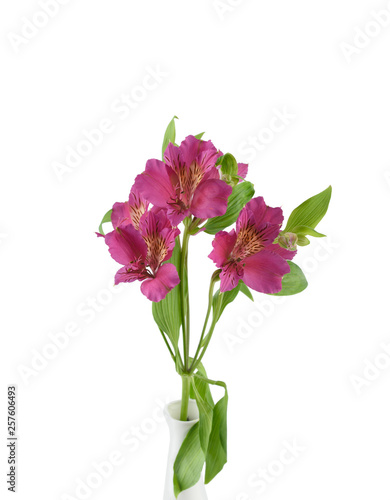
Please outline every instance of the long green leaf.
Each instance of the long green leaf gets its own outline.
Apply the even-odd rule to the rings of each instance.
[[[234,186],[228,201],[228,206],[225,215],[209,219],[205,226],[205,232],[209,234],[215,234],[229,226],[236,221],[241,210],[250,200],[253,196],[255,191],[253,184],[247,181],[241,183]]]
[[[214,403],[212,395],[210,389],[209,385],[204,379],[208,379],[206,371],[202,363],[199,363],[197,369],[195,373],[194,382],[198,391],[200,395],[210,406],[214,407]],[[190,395],[191,399],[196,399],[194,390],[191,385],[190,391]],[[194,358],[190,358],[190,362],[191,364]]]
[[[310,235],[308,236],[319,237],[323,237],[327,236],[323,234],[318,232],[314,229],[310,227],[301,225],[294,228],[291,232],[300,235],[305,236]]]
[[[99,230],[98,230],[100,234],[105,235],[105,234],[103,230],[103,224],[109,222],[111,222],[111,219],[112,209],[105,214],[99,226]]]
[[[167,147],[171,141],[174,145],[175,144],[176,136],[175,119],[178,119],[178,117],[174,116],[167,126],[164,136],[162,147],[162,159],[164,159],[164,154]]]
[[[205,454],[207,451],[209,439],[212,427],[213,415],[213,406],[208,403],[204,397],[202,397],[197,388],[197,386],[194,377],[192,380],[192,387],[194,392],[195,398],[199,412],[199,436],[202,449]]]
[[[303,273],[301,269],[294,262],[288,261],[290,268],[290,273],[283,276],[282,281],[282,290],[279,292],[271,295],[281,296],[285,296],[294,295],[299,293],[303,291],[308,285],[306,278]]]
[[[199,481],[205,460],[205,455],[201,447],[199,431],[199,422],[197,422],[190,430],[184,440],[176,458],[174,465],[174,476],[173,480],[174,486],[174,493],[176,498],[183,491],[195,485]]]
[[[223,468],[227,461],[227,417],[228,395],[225,388],[225,394],[223,398],[218,401],[214,408],[213,413],[212,429],[210,434],[208,448],[206,456],[206,462],[205,483],[208,484]]]
[[[181,302],[180,285],[178,285],[166,295],[164,299],[159,302],[153,302],[152,307],[152,311],[154,319],[160,329],[164,331],[168,336],[173,346],[175,353],[177,351],[181,325]],[[177,238],[175,247],[171,258],[168,262],[174,264],[179,270],[181,253],[180,242],[179,238]]]
[[[306,226],[312,229],[314,229],[324,216],[327,211],[331,197],[332,191],[332,187],[330,186],[322,192],[310,198],[294,209],[289,218],[286,226],[283,232],[294,232],[293,229],[298,226]]]

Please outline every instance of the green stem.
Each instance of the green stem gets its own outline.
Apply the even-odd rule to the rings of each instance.
[[[183,334],[183,347],[184,369],[186,371],[188,370],[189,352],[190,323],[189,297],[188,286],[187,263],[188,265],[188,246],[190,234],[188,228],[190,224],[186,223],[183,235],[181,259],[180,271],[181,287],[182,320]],[[185,289],[187,289],[187,298],[186,296]]]
[[[182,378],[182,394],[181,407],[180,420],[183,421],[187,421],[188,419],[188,411],[190,395],[190,391],[191,377],[187,376],[188,375],[183,375]]]
[[[182,242],[180,269],[181,291],[182,319],[183,345],[183,370],[184,374],[182,376],[182,398],[180,419],[186,422],[188,414],[188,409],[190,393],[190,377],[188,376],[189,360],[190,327],[190,313],[189,302],[188,279],[188,246],[190,234],[189,227],[191,224],[191,219],[188,218],[184,220],[184,230]]]
[[[219,271],[216,271],[212,276],[210,282],[208,301],[208,307],[203,327],[201,335],[197,349],[195,354],[189,371],[192,373],[193,371],[193,367],[196,361],[196,359],[202,347],[202,344],[205,334],[211,311],[212,307],[213,299],[214,287],[216,282],[219,281]]]
[[[170,346],[163,331],[159,328],[161,334],[168,349],[173,360],[176,361],[175,359],[175,355],[174,355],[173,351]]]
[[[222,300],[222,293],[219,293],[216,306],[215,309],[215,315],[213,318],[212,325],[211,323],[210,329],[207,335],[206,341],[204,345],[203,349],[198,359],[193,362],[191,368],[192,372],[197,368],[203,358],[212,337],[214,330],[219,318],[219,316]]]

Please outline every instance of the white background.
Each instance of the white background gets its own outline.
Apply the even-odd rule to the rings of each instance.
[[[0,232],[2,476],[1,497],[6,493],[6,385],[19,385],[19,499],[77,499],[76,488],[80,482],[93,481],[94,463],[106,461],[116,450],[122,457],[121,464],[83,499],[162,499],[168,438],[158,405],[180,397],[180,382],[152,319],[150,303],[140,293],[138,284],[124,286],[113,296],[113,276],[118,267],[94,233],[101,218],[115,201],[125,201],[135,175],[143,170],[147,158],[160,157],[162,137],[168,121],[177,114],[178,139],[204,131],[220,150],[233,152],[239,161],[251,160],[249,178],[270,206],[282,206],[287,216],[300,202],[333,184],[333,196],[328,214],[317,228],[329,237],[300,249],[296,261],[307,273],[310,287],[303,293],[278,304],[257,293],[255,305],[243,297],[227,310],[204,360],[211,378],[225,380],[229,389],[229,460],[222,473],[207,487],[210,500],[299,499],[389,499],[390,368],[381,343],[390,344],[388,319],[390,167],[389,162],[390,27],[371,24],[373,13],[383,9],[390,25],[390,5],[383,1],[225,0],[217,8],[212,1],[69,1],[46,23],[39,2],[31,0],[1,2],[1,133]],[[197,335],[205,311],[208,280],[214,266],[208,258],[212,237],[200,234],[190,244],[193,335]],[[111,132],[76,166],[59,177],[52,165],[64,161],[69,147],[76,148],[86,130],[96,129],[103,118],[111,120]],[[50,351],[51,335],[73,328],[79,333],[57,352]],[[294,115],[271,140],[267,132],[276,111]],[[275,463],[287,444],[295,441],[300,451],[288,465]],[[139,90],[149,69],[165,73],[151,90]],[[247,141],[260,134],[270,142],[253,154],[248,152]],[[139,100],[128,112],[117,110],[118,102],[126,92]],[[20,42],[26,19],[45,24]],[[139,427],[141,434],[127,446],[122,441]],[[266,482],[259,481],[257,473],[262,467],[268,470]],[[364,369],[371,360],[383,367]],[[369,38],[357,30],[370,30]]]

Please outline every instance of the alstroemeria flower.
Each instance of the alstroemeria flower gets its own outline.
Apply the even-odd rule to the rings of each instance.
[[[165,163],[156,159],[149,160],[143,173],[137,176],[135,183],[135,187],[145,198],[156,206],[167,209],[168,217],[174,226],[178,225],[183,219],[191,214],[200,219],[204,219],[224,215],[226,211],[228,198],[232,192],[232,188],[219,178],[219,172],[215,165],[216,161],[221,154],[210,141],[201,141],[192,136],[188,136],[178,147],[170,143],[166,149],[164,156]]]
[[[283,216],[281,208],[272,208],[267,206],[261,196],[253,199],[243,208],[237,220],[236,227],[228,233],[224,231],[217,233],[213,242],[213,250],[209,256],[221,270],[220,277],[221,281],[220,288],[221,292],[229,291],[236,287],[241,279],[249,287],[257,291],[269,294],[279,292],[282,287],[281,281],[283,276],[291,271],[286,259],[291,260],[297,253],[284,249],[274,242],[280,232]]]
[[[115,284],[122,282],[142,281],[141,291],[150,301],[158,302],[164,298],[171,289],[178,285],[180,281],[176,267],[170,263],[163,263],[171,257],[175,244],[175,239],[180,233],[179,229],[173,228],[166,215],[164,210],[152,208],[152,210],[144,213],[139,220],[139,230],[137,231],[133,224],[119,226],[105,236],[105,241],[109,248],[110,254],[116,261],[124,266],[116,273]]]
[[[134,185],[130,191],[129,200],[123,203],[118,202],[113,205],[111,220],[114,228],[121,227],[131,224],[138,230],[141,216],[147,211],[149,204],[137,190]]]

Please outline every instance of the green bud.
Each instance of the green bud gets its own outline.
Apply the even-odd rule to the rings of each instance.
[[[223,174],[222,172],[221,177],[221,179],[229,185],[233,187],[237,185],[238,184],[240,180],[238,176],[237,175]]]
[[[285,233],[281,233],[277,239],[278,244],[282,247],[289,250],[294,251],[298,250],[297,249],[298,239],[298,235],[294,233],[289,232]]]

